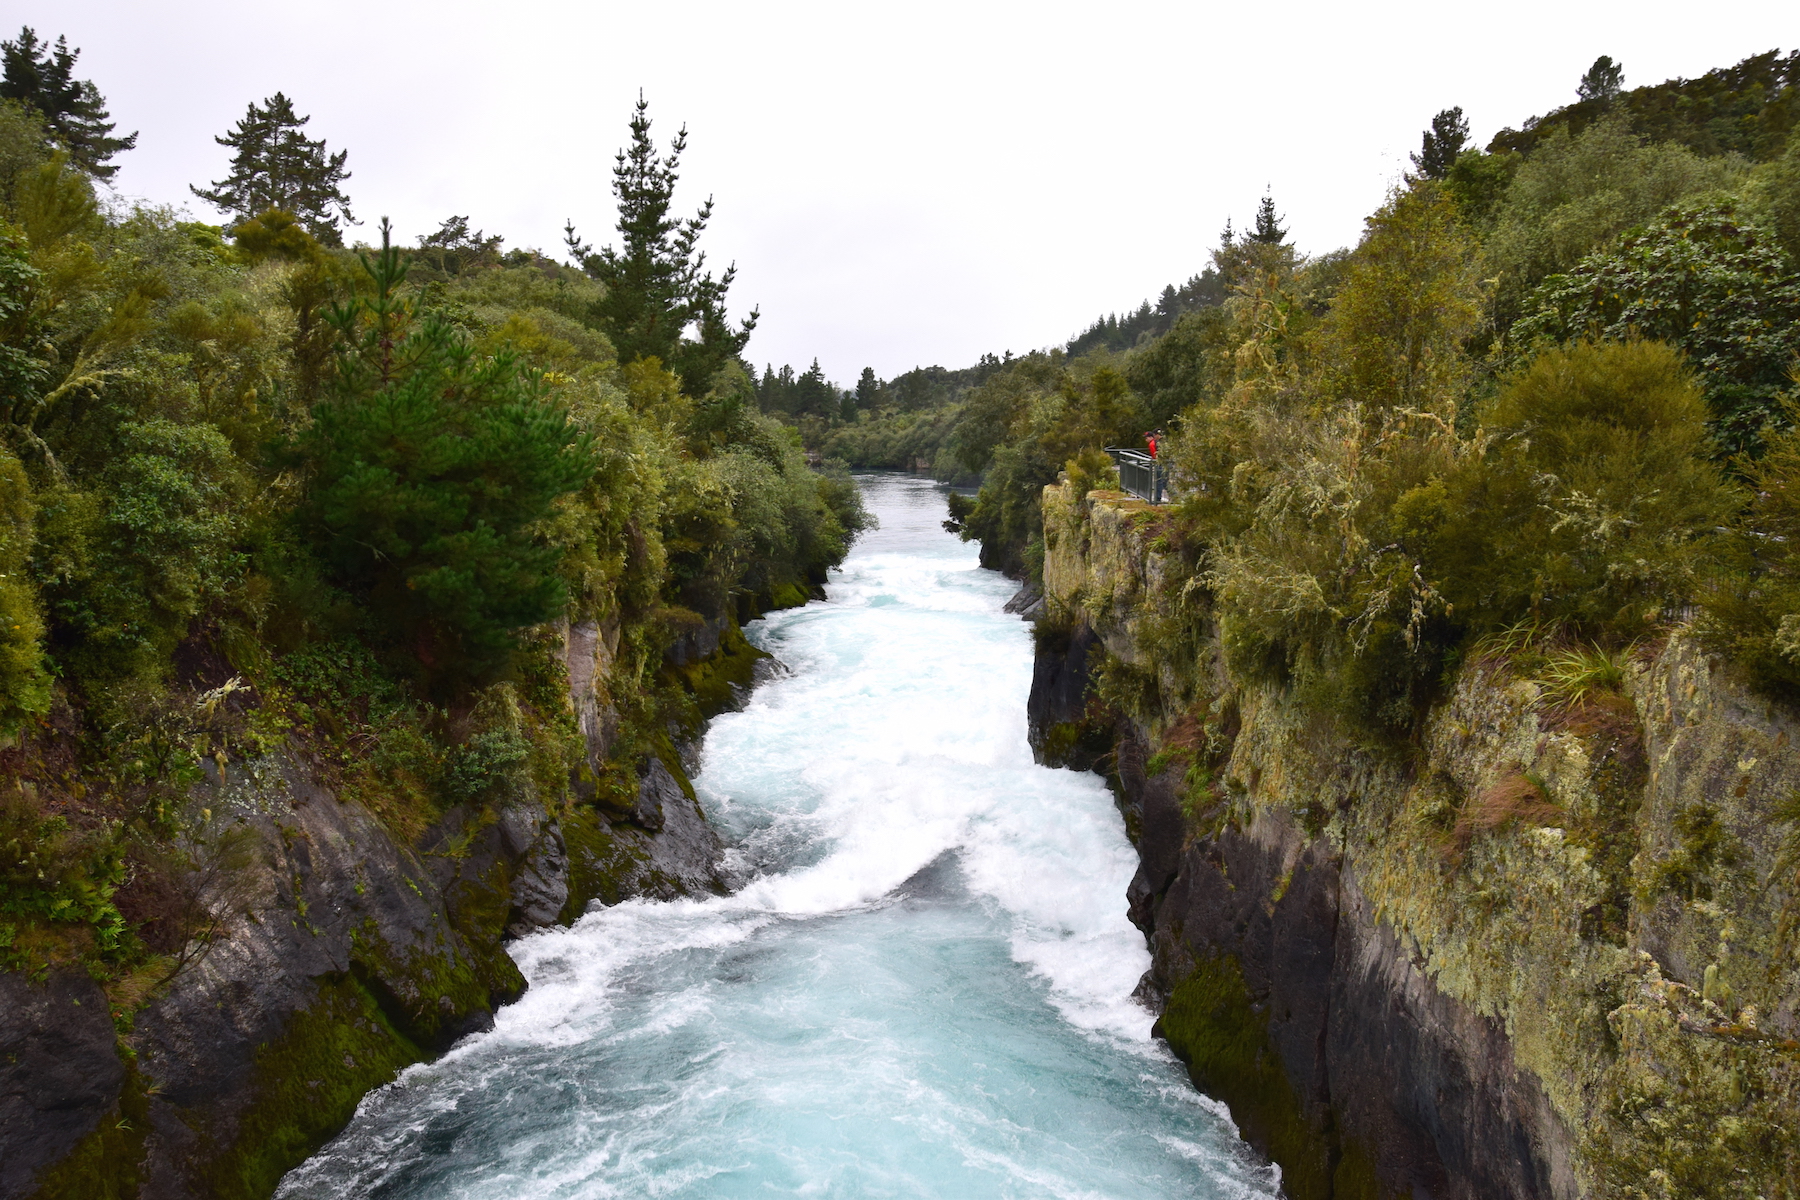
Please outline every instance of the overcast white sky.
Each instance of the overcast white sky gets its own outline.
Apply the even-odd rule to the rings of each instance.
[[[409,242],[455,212],[517,244],[559,253],[566,217],[596,244],[613,239],[609,170],[640,86],[663,141],[685,121],[691,134],[677,207],[718,202],[705,244],[713,261],[738,263],[733,311],[763,310],[747,356],[757,364],[820,360],[830,376],[849,384],[866,364],[886,378],[917,365],[967,366],[982,352],[1059,344],[1103,311],[1127,308],[1200,270],[1228,215],[1243,226],[1268,184],[1301,249],[1313,253],[1352,243],[1437,110],[1460,103],[1479,139],[1572,99],[1576,80],[1599,53],[1623,61],[1628,86],[1692,75],[1800,40],[1800,8],[1779,2],[1288,3],[782,3],[474,3],[316,0],[277,6],[206,0],[7,0],[0,27],[10,38],[22,23],[82,48],[78,74],[98,83],[123,131],[141,131],[115,182],[122,193],[220,219],[186,189],[222,177],[229,153],[213,143],[254,101],[284,90],[332,149],[349,149],[349,192],[365,236],[385,213]]]

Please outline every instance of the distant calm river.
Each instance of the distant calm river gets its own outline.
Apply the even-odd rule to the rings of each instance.
[[[974,549],[942,531],[943,490],[907,476],[864,478],[865,497],[882,522],[832,578],[829,601],[770,616],[748,632],[793,672],[758,689],[746,710],[713,722],[697,787],[707,811],[755,877],[738,895],[672,903],[626,902],[511,947],[531,989],[484,1033],[367,1097],[347,1131],[283,1182],[282,1198],[898,1197],[960,1200],[987,1197],[1274,1197],[1277,1175],[1241,1143],[1219,1106],[1195,1093],[1130,996],[1149,958],[1124,909],[1136,858],[1100,778],[1033,764],[1024,725],[1033,654],[1027,624],[1000,611],[1014,585],[977,567]]]

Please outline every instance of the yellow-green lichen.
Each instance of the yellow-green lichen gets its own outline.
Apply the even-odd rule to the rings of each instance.
[[[1054,621],[1093,628],[1114,666],[1109,697],[1153,749],[1207,729],[1205,758],[1234,817],[1224,824],[1189,819],[1189,837],[1202,842],[1223,830],[1292,824],[1337,854],[1348,896],[1359,893],[1440,992],[1504,1028],[1515,1063],[1545,1091],[1558,1124],[1575,1138],[1569,1186],[1605,1197],[1800,1196],[1800,1109],[1789,1042],[1756,1027],[1788,1021],[1800,1002],[1800,956],[1793,951],[1800,898],[1800,719],[1747,690],[1680,629],[1657,644],[1583,663],[1579,690],[1557,677],[1559,659],[1502,647],[1475,654],[1448,678],[1403,745],[1371,742],[1329,704],[1330,681],[1296,679],[1249,662],[1208,610],[1204,576],[1175,554],[1178,538],[1140,532],[1138,514],[1099,492],[1078,499],[1061,485],[1044,490],[1046,603]],[[1283,1113],[1280,1082],[1228,967],[1213,963],[1177,988],[1162,1027],[1210,1091],[1253,1113]],[[1347,1148],[1330,1183],[1340,1194],[1367,1194],[1382,1181]],[[1290,1188],[1320,1187],[1290,1172]]]

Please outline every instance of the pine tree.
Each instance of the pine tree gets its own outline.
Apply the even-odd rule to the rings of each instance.
[[[1468,140],[1469,126],[1460,107],[1453,107],[1439,112],[1432,120],[1430,127],[1424,132],[1420,151],[1409,156],[1421,179],[1443,180]]]
[[[468,217],[454,215],[444,221],[436,233],[418,236],[420,256],[430,268],[454,277],[474,268],[498,265],[503,235],[486,235],[481,229],[470,233]]]
[[[549,394],[542,380],[509,353],[480,356],[461,332],[433,316],[421,316],[402,290],[407,268],[384,219],[379,253],[363,257],[364,289],[330,314],[337,333],[337,368],[330,393],[312,408],[312,423],[298,441],[309,468],[302,518],[337,586],[356,596],[396,648],[413,652],[427,680],[441,692],[486,682],[504,667],[521,631],[557,616],[567,601],[557,549],[544,540],[542,526],[558,499],[585,486],[594,469],[591,443]]]
[[[860,375],[854,393],[853,408],[863,411],[874,411],[879,405],[884,385],[871,367],[864,367]],[[846,408],[847,412],[851,406],[848,402]]]
[[[1261,201],[1256,215],[1254,228],[1246,238],[1250,241],[1266,245],[1282,245],[1285,241],[1288,232],[1281,226],[1271,195],[1265,194]]]
[[[106,160],[136,145],[137,132],[121,138],[111,136],[115,124],[109,121],[104,99],[92,82],[75,80],[72,72],[81,50],[69,50],[65,37],[58,37],[54,49],[39,40],[31,27],[23,27],[18,40],[0,42],[0,56],[5,66],[0,84],[0,97],[16,100],[32,108],[44,119],[52,141],[63,148],[76,165],[97,179],[109,180],[119,169]]]
[[[297,116],[289,99],[279,91],[260,107],[252,102],[232,132],[214,141],[235,151],[230,175],[207,190],[191,187],[195,195],[243,222],[274,208],[292,215],[320,242],[334,246],[342,244],[340,221],[356,224],[340,185],[351,176],[344,168],[347,150],[328,155],[325,141],[308,139],[301,131],[311,116]]]
[[[759,317],[756,309],[734,329],[726,315],[726,295],[735,277],[735,264],[716,279],[705,267],[705,254],[696,247],[713,210],[710,196],[693,217],[681,222],[669,212],[687,135],[685,125],[672,141],[666,158],[659,154],[651,140],[647,104],[641,93],[630,123],[631,146],[617,154],[613,183],[622,248],[606,247],[597,252],[579,240],[571,220],[564,229],[569,252],[588,274],[606,285],[606,293],[595,313],[623,363],[654,356],[676,373],[691,394],[704,393],[715,371],[740,355]]]
[[[1582,101],[1593,100],[1610,101],[1618,96],[1623,88],[1622,64],[1615,63],[1608,55],[1599,56],[1578,83],[1578,98]]]

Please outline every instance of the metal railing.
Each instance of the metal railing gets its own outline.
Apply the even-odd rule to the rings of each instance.
[[[1118,471],[1122,489],[1153,504],[1164,504],[1167,499],[1167,470],[1159,461],[1142,450],[1108,447],[1105,452],[1113,459]]]

